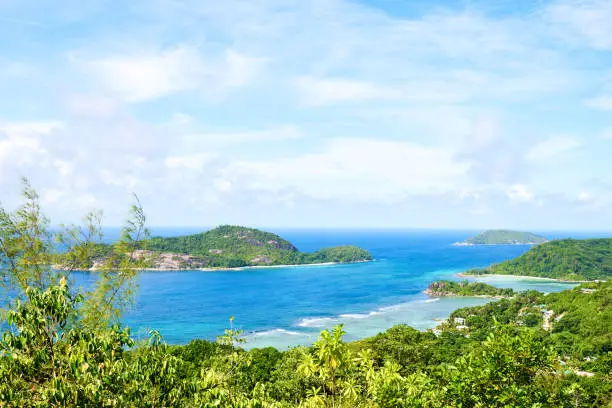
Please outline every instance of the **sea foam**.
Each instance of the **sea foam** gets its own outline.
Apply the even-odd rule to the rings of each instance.
[[[302,327],[323,327],[328,323],[334,322],[336,319],[329,318],[325,317],[320,317],[322,318],[307,318],[301,319],[297,326]]]
[[[305,333],[295,332],[297,331],[291,331],[279,328],[275,328],[277,329],[267,330],[269,331],[256,332],[251,335],[254,337],[258,337],[275,335],[279,335],[299,336],[303,336],[310,337],[309,334]]]

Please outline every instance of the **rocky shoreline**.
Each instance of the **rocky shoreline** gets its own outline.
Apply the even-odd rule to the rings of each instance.
[[[375,260],[359,260],[361,261],[345,262],[329,262],[305,264],[264,265],[255,265],[236,267],[166,267],[162,266],[156,267],[150,267],[134,268],[134,270],[145,272],[183,272],[187,271],[204,272],[240,271],[255,269],[282,268],[295,268],[306,267],[327,266],[344,265],[373,262]],[[77,270],[81,271],[94,272],[108,269],[99,265],[95,265],[89,268],[83,268]],[[62,269],[61,265],[54,265],[53,267],[57,269]]]

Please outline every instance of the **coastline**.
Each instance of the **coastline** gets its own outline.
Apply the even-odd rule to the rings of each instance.
[[[478,244],[462,242],[456,242],[450,245],[455,246],[459,246],[463,247],[470,246],[468,247],[484,246],[531,246],[540,245],[540,243],[535,243],[531,242],[525,243],[492,243]]]
[[[438,295],[430,293],[425,290],[420,293],[426,294],[429,298],[435,299],[436,298],[479,298],[496,299],[500,299],[509,298],[508,296],[494,295],[461,295],[453,293],[449,294],[442,295]]]
[[[456,276],[465,278],[486,277],[508,278],[513,279],[537,280],[552,281],[562,283],[586,283],[593,282],[595,281],[577,280],[566,280],[553,278],[537,277],[521,275],[489,274],[468,274],[464,272],[456,273]]]
[[[187,268],[175,269],[153,268],[137,268],[133,270],[143,272],[186,272],[190,271],[199,272],[212,272],[235,271],[241,271],[253,269],[282,268],[290,268],[311,267],[315,266],[320,267],[342,265],[349,265],[354,264],[374,262],[374,259],[370,260],[347,262],[330,262],[306,264],[294,264],[272,265],[256,265],[232,268],[228,267],[210,268]],[[94,272],[104,270],[100,268],[90,268],[88,269],[80,269],[77,271],[86,272]]]

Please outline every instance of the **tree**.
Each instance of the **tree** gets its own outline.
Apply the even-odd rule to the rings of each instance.
[[[552,350],[539,340],[532,329],[524,329],[517,331],[510,326],[500,326],[490,334],[480,347],[466,356],[459,358],[455,364],[448,367],[445,374],[447,393],[446,397],[448,402],[461,407],[508,406],[532,406],[539,403],[546,403],[546,396],[538,380],[552,375],[555,365]]]
[[[131,208],[129,220],[107,264],[103,266],[93,289],[82,293],[70,287],[70,273],[90,261],[96,237],[101,238],[100,213],[92,213],[85,218],[87,225],[83,228],[71,227],[54,234],[49,231],[49,221],[41,212],[38,195],[24,178],[23,183],[24,204],[12,213],[0,208],[0,264],[4,289],[7,293],[5,313],[8,325],[0,344],[0,404],[20,405],[24,400],[35,406],[92,404],[97,406],[117,402],[125,392],[120,392],[122,382],[130,377],[118,375],[126,371],[125,348],[134,345],[127,328],[121,328],[118,319],[131,297],[134,279],[139,263],[133,253],[147,234],[144,225],[146,219],[139,202]],[[103,379],[116,377],[117,381],[109,381]],[[53,264],[61,259],[61,265]]]

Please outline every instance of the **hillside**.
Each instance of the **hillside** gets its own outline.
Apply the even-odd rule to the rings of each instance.
[[[549,241],[545,238],[529,232],[525,232],[505,230],[488,230],[464,241],[456,243],[455,245],[463,246],[482,245],[530,245],[548,242]]]
[[[424,372],[449,400],[437,406],[468,407],[483,406],[536,406],[533,401],[518,400],[510,403],[501,396],[504,392],[509,400],[517,395],[517,387],[540,396],[547,396],[539,401],[542,407],[609,407],[612,402],[612,385],[610,374],[612,367],[612,335],[610,330],[612,319],[612,283],[586,283],[574,289],[546,295],[533,291],[517,293],[512,297],[479,306],[455,310],[437,329],[421,332],[404,325],[399,325],[373,337],[350,343],[353,354],[369,350],[380,366],[389,362],[397,362],[400,375],[409,376],[416,372]],[[565,390],[579,385],[582,390],[580,404],[564,399]],[[548,376],[540,370],[528,371],[528,366],[536,361],[547,361],[554,368]],[[445,382],[435,372],[449,365],[455,369],[455,376]],[[508,335],[507,341],[499,342],[497,351],[491,350],[491,342],[496,342]],[[544,360],[532,359],[545,349],[548,354]],[[479,397],[482,405],[474,405],[474,397],[480,393],[489,395]],[[531,389],[519,384],[524,381],[533,381]],[[556,396],[549,394],[554,388],[560,391]],[[516,377],[508,381],[509,372],[514,372]],[[477,363],[482,358],[487,364]],[[480,378],[475,383],[471,376]]]
[[[612,321],[612,309],[609,304],[612,300],[612,282],[589,282],[572,289],[545,295],[534,291],[523,292],[512,298],[490,303],[483,306],[471,307],[455,310],[451,315],[449,321],[454,321],[455,318],[463,318],[472,335],[478,339],[485,339],[494,318],[500,324],[509,324],[517,326],[538,327],[550,333],[549,344],[561,355],[570,357],[575,365],[590,370],[599,364],[590,356],[604,356],[611,351],[612,343],[612,333],[610,329]]]
[[[466,274],[493,274],[530,276],[566,280],[586,280],[609,279],[612,275],[612,239],[594,239],[582,240],[566,239],[545,243],[534,247],[520,257],[481,269],[476,269],[466,272]]]
[[[424,292],[425,293],[431,296],[439,297],[462,296],[488,296],[493,297],[512,296],[514,293],[512,289],[506,288],[498,288],[488,284],[479,282],[468,282],[467,280],[460,282],[445,280],[432,282]]]
[[[302,253],[290,242],[275,234],[251,228],[224,225],[199,234],[175,237],[153,237],[141,247],[133,256],[145,260],[151,269],[165,269],[233,268],[251,266],[294,265],[324,263],[343,263],[367,261],[372,259],[370,252],[354,246],[341,246],[322,249],[313,253]],[[110,245],[98,244],[97,249],[98,257],[92,261],[90,268],[102,264],[110,249]]]

